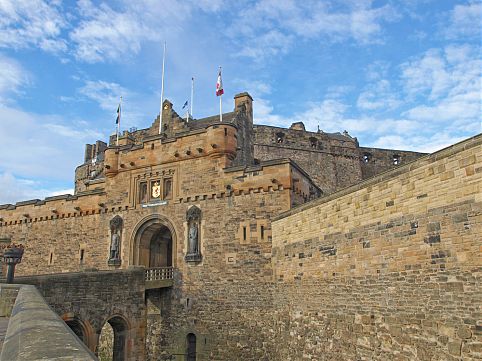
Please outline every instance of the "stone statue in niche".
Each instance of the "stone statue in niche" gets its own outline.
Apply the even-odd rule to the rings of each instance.
[[[192,222],[189,227],[189,233],[188,250],[188,254],[197,254],[199,253],[198,246],[198,227],[197,223],[193,222]]]
[[[120,238],[118,234],[117,233],[113,233],[111,238],[110,257],[110,259],[118,259],[119,257],[119,248],[120,244],[119,239]]]
[[[188,227],[187,248],[187,253],[184,259],[189,262],[198,262],[201,260],[200,245],[200,233],[201,215],[201,211],[198,207],[194,206],[187,211],[186,218]]]
[[[123,222],[122,218],[119,216],[115,216],[110,222],[111,238],[110,249],[109,262],[108,260],[109,265],[120,265],[121,260],[120,255],[121,245],[121,241]]]

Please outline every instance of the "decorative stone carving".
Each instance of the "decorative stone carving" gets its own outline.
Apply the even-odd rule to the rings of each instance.
[[[121,263],[120,253],[121,247],[121,242],[123,223],[123,219],[119,216],[115,216],[110,222],[111,237],[110,252],[108,263],[110,265],[120,265]]]
[[[188,250],[188,254],[197,254],[199,253],[198,246],[198,224],[193,222],[190,226],[189,231]]]
[[[200,251],[200,233],[201,215],[201,211],[198,207],[194,206],[187,211],[186,218],[188,227],[187,246],[187,253],[184,259],[188,262],[197,262],[201,261],[202,257]]]

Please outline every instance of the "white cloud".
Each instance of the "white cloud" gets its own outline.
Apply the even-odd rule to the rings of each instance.
[[[141,40],[146,37],[150,37],[150,31],[144,27],[137,20],[133,14],[117,12],[112,9],[105,3],[96,8],[89,0],[84,0],[79,2],[79,10],[83,18],[80,22],[78,27],[70,34],[71,39],[77,46],[75,52],[76,57],[83,60],[91,63],[101,61],[105,59],[120,59],[123,55],[128,53],[135,54],[139,52]]]
[[[0,47],[10,47],[16,49],[26,48],[31,46],[38,47],[45,51],[54,53],[65,51],[67,47],[65,41],[60,38],[61,32],[68,25],[61,13],[62,11],[61,6],[56,2],[48,2],[41,0],[2,0],[0,3]]]
[[[126,97],[130,92],[117,83],[107,82],[99,80],[95,81],[87,80],[84,85],[78,90],[80,94],[97,103],[104,110],[109,110],[115,112],[121,96]]]
[[[44,188],[44,186],[41,182],[31,179],[19,178],[10,173],[0,173],[0,204],[7,204],[9,203],[14,204],[19,201],[34,199],[43,199],[46,197],[64,194],[73,194],[74,190],[73,188],[61,189],[55,187],[51,188]]]
[[[449,24],[444,28],[444,33],[448,39],[465,38],[479,38],[480,40],[481,30],[482,4],[478,0],[472,1],[465,5],[455,5],[449,16]]]
[[[390,82],[386,79],[381,79],[374,83],[369,85],[366,90],[361,93],[360,94],[357,101],[357,105],[360,109],[365,110],[377,110],[381,109],[386,110],[391,110],[397,108],[401,103],[391,86]]]
[[[122,129],[127,129],[131,127],[135,127],[145,122],[146,114],[146,109],[152,109],[156,112],[158,105],[151,102],[158,100],[157,96],[151,96],[144,94],[138,94],[125,88],[117,83],[99,80],[95,81],[87,80],[82,87],[77,90],[84,98],[97,104],[101,109],[105,111],[105,116],[109,122],[113,123],[117,115],[117,107],[120,101],[120,96],[122,96],[121,123]],[[64,98],[64,101],[73,101],[74,99]]]
[[[182,28],[187,25],[195,10],[201,10],[205,12],[214,12],[220,10],[222,2],[218,0],[189,1],[171,0],[162,1],[146,0],[131,1],[125,0],[118,2],[116,8],[105,3],[98,5],[89,0],[80,0],[77,5],[81,17],[78,25],[69,35],[75,46],[74,54],[76,58],[91,63],[100,62],[108,60],[113,61],[123,61],[139,53],[142,47],[143,43],[151,41],[159,42],[166,39],[171,33],[180,33]]]
[[[409,96],[419,99],[418,104],[414,105],[403,113],[404,116],[420,121],[431,121],[447,127],[471,129],[471,131],[480,131],[480,121],[482,112],[480,92],[482,88],[481,76],[482,62],[479,57],[479,48],[466,45],[451,45],[441,49],[431,49],[421,56],[402,65],[402,79],[403,85]],[[424,100],[423,95],[429,96]]]
[[[444,94],[451,85],[451,78],[446,65],[447,65],[445,60],[441,53],[441,49],[431,49],[424,54],[421,58],[416,58],[409,62],[402,64],[402,80],[403,80],[406,92],[411,96],[417,96],[423,93],[429,93],[429,100],[433,100]]]
[[[22,87],[26,85],[30,82],[30,74],[16,61],[0,54],[0,104],[8,102],[8,96],[12,93],[19,93]]]
[[[238,55],[247,56],[259,61],[271,56],[286,53],[292,46],[296,39],[323,39],[333,42],[348,40],[353,40],[359,44],[379,43],[383,41],[383,34],[382,23],[396,21],[398,17],[396,11],[390,4],[377,8],[372,6],[371,2],[346,2],[344,8],[335,8],[327,2],[313,1],[305,1],[301,2],[293,1],[260,0],[253,5],[236,11],[242,12],[242,16],[238,16],[234,22],[227,25],[227,35],[241,47]]]
[[[361,139],[363,145],[371,144],[378,147],[416,150],[426,152],[431,152],[459,141],[481,131],[481,76],[482,62],[478,56],[478,47],[466,45],[449,45],[442,49],[431,49],[392,69],[388,63],[375,63],[367,69],[368,83],[359,94],[356,108],[350,107],[344,97],[345,93],[328,90],[322,101],[307,103],[307,110],[294,114],[290,117],[282,117],[276,114],[268,99],[257,100],[255,110],[256,120],[262,123],[287,127],[294,122],[303,121],[307,129],[315,131],[319,125],[322,130],[328,132],[339,132],[345,130]]]
[[[0,117],[3,126],[9,132],[0,132],[0,154],[4,154],[0,167],[0,172],[12,174],[16,177],[28,179],[57,179],[61,181],[70,183],[73,178],[73,171],[82,161],[83,150],[85,142],[91,142],[96,139],[105,139],[104,135],[88,128],[85,123],[69,120],[69,124],[56,115],[39,115],[25,112],[21,110],[5,106],[0,106]]]

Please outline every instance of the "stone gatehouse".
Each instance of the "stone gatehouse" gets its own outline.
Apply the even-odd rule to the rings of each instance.
[[[475,359],[481,355],[480,318],[475,310],[480,289],[480,253],[482,152],[480,136],[430,156],[412,152],[361,147],[349,133],[308,132],[302,123],[295,123],[288,129],[253,124],[253,103],[249,93],[235,95],[234,111],[223,115],[223,123],[216,117],[186,120],[179,117],[168,100],[163,103],[162,125],[158,117],[149,128],[131,132],[86,146],[84,161],[75,171],[75,194],[0,206],[0,238],[25,244],[25,256],[17,271],[21,275],[75,272],[91,269],[116,271],[139,265],[145,268],[145,326],[145,357],[149,360],[354,360]],[[136,359],[125,352],[117,359]],[[82,317],[71,313],[73,320]]]

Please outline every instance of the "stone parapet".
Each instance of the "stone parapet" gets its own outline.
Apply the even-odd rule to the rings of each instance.
[[[28,285],[9,285],[1,284],[2,296],[3,290],[7,289],[19,291],[11,313],[7,331],[0,358],[6,361],[21,360],[25,361],[46,359],[51,360],[74,360],[85,361],[98,360],[95,356],[76,336],[60,317],[54,313],[34,286]]]

